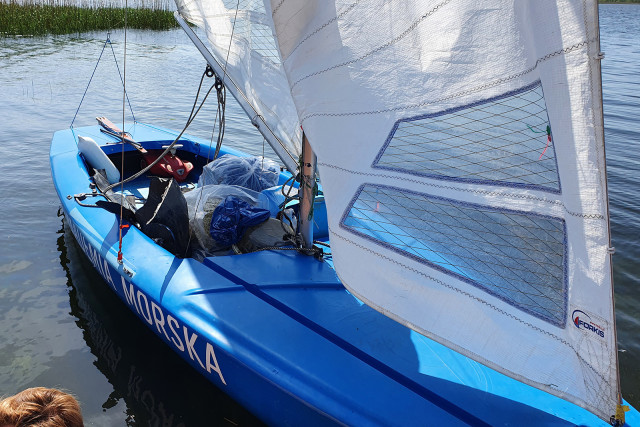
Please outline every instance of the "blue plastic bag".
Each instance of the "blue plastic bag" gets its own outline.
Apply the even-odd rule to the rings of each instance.
[[[223,201],[213,212],[210,229],[210,234],[217,244],[224,247],[229,247],[239,241],[243,236],[246,230],[267,220],[270,216],[269,210],[256,207],[248,203],[233,196],[227,196]]]

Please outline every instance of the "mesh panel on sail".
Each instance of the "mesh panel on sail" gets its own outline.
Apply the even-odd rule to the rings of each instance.
[[[350,230],[375,242],[470,283],[528,313],[561,327],[565,327],[567,290],[564,271],[565,247],[565,226],[563,220],[534,214],[475,205],[389,187],[364,185],[353,201],[351,208],[341,223]]]
[[[490,99],[438,113],[401,120],[397,122],[374,163],[374,167],[408,172],[425,176],[484,183],[492,183],[544,189],[556,192],[560,191],[555,152],[541,83],[539,81],[521,89]]]
[[[233,15],[233,20],[235,20],[234,35],[234,39],[241,40],[249,45],[252,52],[258,53],[261,57],[270,59],[274,64],[280,64],[280,58],[270,25],[262,22],[265,11],[263,2],[255,0],[222,0],[225,6]],[[235,13],[237,7],[239,13]]]

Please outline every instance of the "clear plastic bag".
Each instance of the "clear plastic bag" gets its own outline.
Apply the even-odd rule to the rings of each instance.
[[[279,179],[280,169],[274,161],[265,158],[252,156],[250,157],[239,157],[227,154],[222,156],[208,164],[204,167],[198,183],[199,188],[209,185],[235,185],[247,188],[258,192],[276,185]]]
[[[228,196],[233,196],[254,206],[258,206],[260,193],[235,185],[208,185],[196,189],[184,194],[189,211],[190,225],[192,236],[192,243],[198,242],[194,251],[200,253],[200,256],[210,256],[218,251],[227,249],[218,245],[210,235],[210,228],[213,212],[220,203]],[[195,237],[196,242],[193,241]]]

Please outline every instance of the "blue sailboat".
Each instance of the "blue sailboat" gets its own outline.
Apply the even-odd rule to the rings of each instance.
[[[256,1],[177,1],[176,18],[204,56],[222,106],[228,89],[280,158],[283,168],[226,147],[195,137],[140,122],[125,123],[122,130],[102,117],[99,125],[56,131],[50,153],[53,180],[70,230],[107,285],[156,335],[204,376],[266,422],[279,425],[324,424],[373,425],[568,425],[639,424],[640,414],[622,400],[618,375],[603,132],[596,2],[567,1],[551,5],[500,2],[489,7],[470,2],[396,2]],[[203,28],[196,34],[186,21]]]

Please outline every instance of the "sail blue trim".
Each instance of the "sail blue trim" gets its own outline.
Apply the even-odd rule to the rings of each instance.
[[[470,104],[463,105],[435,113],[425,114],[401,119],[396,121],[382,147],[373,162],[371,167],[375,169],[381,169],[413,175],[441,180],[466,183],[530,189],[539,190],[556,194],[561,194],[562,190],[554,139],[548,148],[553,149],[558,188],[556,188],[540,185],[507,181],[499,181],[486,179],[464,178],[429,173],[381,165],[379,163],[390,144],[401,123],[414,121],[437,117],[458,112],[462,110],[479,106],[484,104],[493,102],[519,94],[533,89],[539,85],[544,95],[544,91],[540,80],[537,80],[528,85],[512,91],[490,98],[477,101]],[[551,121],[547,113],[548,122],[550,125]]]
[[[340,221],[340,227],[345,230],[379,245],[396,253],[460,280],[473,286],[528,314],[545,321],[562,329],[566,327],[568,300],[568,245],[566,223],[564,219],[541,214],[478,204],[451,199],[396,187],[369,183],[364,183],[358,189],[344,212]],[[563,302],[561,315],[555,318],[530,309],[514,300],[506,298],[482,283],[448,269],[438,264],[418,256],[382,240],[377,239],[354,228],[346,223],[355,204],[366,187],[377,189],[385,189],[404,194],[408,194],[427,199],[442,201],[456,205],[473,208],[478,208],[483,210],[511,214],[517,214],[549,220],[560,221],[562,225],[563,238],[562,269],[563,275],[562,282],[562,294]]]

